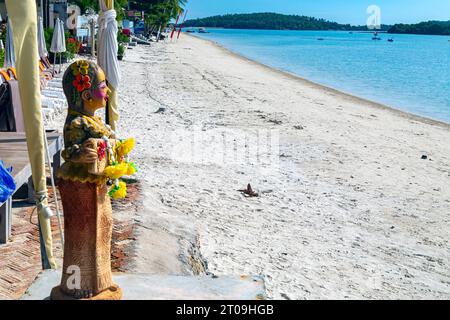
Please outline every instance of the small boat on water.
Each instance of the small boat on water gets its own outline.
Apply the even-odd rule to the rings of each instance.
[[[375,41],[382,40],[378,35],[378,32],[376,32],[372,35],[374,35],[372,38],[372,40],[377,40]]]
[[[195,30],[190,29],[185,31],[188,33],[195,33]]]
[[[208,30],[207,32],[205,28],[199,28],[198,33],[209,33]]]
[[[316,40],[321,41],[326,40],[323,38],[319,38]]]
[[[390,42],[394,42],[395,41],[391,38],[386,41]]]

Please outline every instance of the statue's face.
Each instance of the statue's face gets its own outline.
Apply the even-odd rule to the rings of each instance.
[[[82,97],[84,104],[84,108],[94,111],[102,108],[106,107],[107,102],[110,91],[106,83],[106,78],[104,72],[99,67],[97,74],[96,73],[97,81],[98,85],[90,90],[83,92]]]

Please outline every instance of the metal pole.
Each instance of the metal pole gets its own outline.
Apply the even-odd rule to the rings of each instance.
[[[54,59],[53,63],[54,61],[53,66],[53,77],[55,75],[55,71],[56,57],[57,53],[55,52],[53,53],[54,57]]]
[[[105,123],[108,125],[110,125],[110,120],[109,115],[110,103],[108,99],[105,109]],[[106,85],[109,85],[108,81],[106,81]]]
[[[44,13],[44,8],[43,10],[44,6],[44,1],[42,0],[40,0],[40,15],[43,19]]]
[[[189,10],[186,10],[183,21],[180,26],[179,29],[177,37],[177,41],[179,39],[181,31],[182,31],[183,25],[186,20],[187,15],[188,11]]]
[[[92,19],[91,24],[91,44],[92,48],[91,49],[92,57],[95,58],[95,23],[94,19]]]
[[[44,131],[44,140],[48,165],[50,173],[51,183],[54,195],[55,204],[56,208],[58,223],[62,246],[64,247],[64,235],[62,229],[62,225],[59,206],[57,194],[56,189],[53,172],[53,168],[51,164],[51,160],[50,153],[48,145],[47,136],[46,132],[44,127],[43,133]]]
[[[48,258],[44,241],[42,231],[40,222],[38,217],[38,225],[40,244],[41,260],[42,268],[43,270],[47,270],[51,269],[50,263]]]
[[[59,73],[61,73],[62,69],[62,53],[60,53],[59,62]]]

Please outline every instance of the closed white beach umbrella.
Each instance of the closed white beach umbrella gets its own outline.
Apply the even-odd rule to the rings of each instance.
[[[59,53],[66,52],[65,43],[63,28],[61,28],[61,22],[59,18],[56,19],[56,20],[52,38],[52,42],[51,44],[50,51],[54,53],[53,70],[53,74],[55,70],[56,59],[56,55]]]
[[[12,31],[11,27],[11,23],[8,18],[7,28],[6,41],[5,53],[4,62],[4,67],[7,68],[15,67],[16,63],[15,56],[14,48]]]
[[[60,20],[61,19],[57,18],[54,29],[52,39],[50,50],[51,52],[56,53],[60,53],[66,51],[63,49],[65,49],[62,42],[62,37],[60,25]]]
[[[39,56],[42,58],[44,58],[48,56],[48,50],[47,52],[45,37],[44,32],[43,21],[42,17],[39,17],[38,20],[38,44]]]
[[[99,27],[98,34],[98,65],[104,70],[109,87],[111,91],[107,111],[107,118],[110,125],[114,131],[116,128],[116,123],[118,119],[117,104],[117,92],[121,78],[119,64],[117,57],[118,49],[117,37],[118,29],[116,18],[116,12],[114,9],[114,0],[99,0],[100,11],[98,23]]]
[[[63,20],[62,22],[61,20],[59,24],[61,36],[61,46],[63,50],[62,52],[66,52],[66,42],[64,26]],[[60,59],[59,72],[61,72],[62,65],[61,64],[61,60],[62,54],[60,54]]]
[[[61,45],[62,51],[60,52],[66,52],[66,42],[64,26],[63,20],[62,22],[60,19],[59,24],[60,31],[61,37]]]

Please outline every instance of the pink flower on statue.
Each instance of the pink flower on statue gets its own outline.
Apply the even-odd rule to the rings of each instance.
[[[107,148],[106,143],[105,141],[101,141],[99,142],[98,143],[98,148],[97,152],[98,154],[98,158],[100,161],[104,159],[106,156],[106,150]]]

